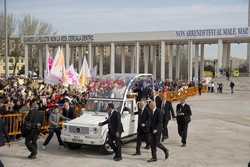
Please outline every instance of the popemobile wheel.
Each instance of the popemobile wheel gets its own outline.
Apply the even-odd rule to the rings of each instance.
[[[100,148],[102,153],[108,155],[113,154],[114,153],[111,147],[108,142],[108,134],[105,141],[105,143],[100,147],[102,148]]]

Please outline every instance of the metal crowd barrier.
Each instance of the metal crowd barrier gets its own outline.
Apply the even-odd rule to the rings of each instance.
[[[15,135],[20,135],[22,134],[21,129],[22,124],[24,123],[25,119],[28,114],[11,114],[1,115],[0,113],[0,118],[2,119],[5,124],[7,130],[10,136]],[[44,133],[48,132],[49,126],[48,120],[49,116],[49,114],[44,111],[39,111],[43,113],[43,124],[41,130],[41,134],[39,135],[43,136]],[[78,105],[76,105],[74,109],[76,116],[79,117],[82,109],[85,106],[81,104]],[[63,121],[62,121],[58,124],[62,125]]]
[[[21,135],[21,127],[24,121],[27,114],[8,114],[6,115],[0,115],[0,118],[5,122],[6,128],[10,136],[11,135]],[[184,97],[194,96],[194,95],[198,94],[198,87],[193,87],[185,89],[181,92],[175,91],[171,91],[166,93],[166,98],[170,101],[177,101]],[[44,111],[40,111],[43,112],[43,116],[44,115],[42,128],[41,132],[41,136],[48,131],[49,126],[48,121],[49,114]],[[82,109],[84,106],[83,104],[79,104],[75,106],[75,113],[77,117],[79,117]],[[202,92],[204,93],[207,92],[207,85],[204,85],[203,88]],[[63,122],[60,122],[60,124],[61,126]],[[160,96],[162,96],[162,93],[160,93]]]
[[[185,89],[184,88],[181,92],[175,91],[171,91],[164,93],[166,94],[166,98],[167,100],[172,102],[173,101],[177,101],[185,97],[188,97],[193,96],[199,93],[198,88],[198,86],[194,86],[196,87],[192,87]],[[203,85],[202,93],[206,93],[207,91],[207,85]],[[159,93],[159,96],[162,98],[163,93]]]

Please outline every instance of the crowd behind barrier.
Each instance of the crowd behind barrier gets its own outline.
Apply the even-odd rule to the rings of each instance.
[[[1,117],[5,123],[7,127],[6,127],[8,131],[11,136],[21,135],[21,127],[24,121],[25,121],[25,117],[27,116],[27,113],[22,113],[24,114],[19,113],[16,113],[12,114],[0,115],[0,119]],[[180,90],[170,91],[163,91],[159,92],[159,95],[161,98],[164,92],[166,94],[166,98],[170,101],[177,101],[183,98],[189,97],[198,94],[198,86],[194,86],[190,87],[187,87]],[[47,132],[48,132],[49,125],[48,122],[48,115],[46,112],[46,110],[41,110],[39,111],[43,112],[44,118],[42,119],[44,119],[42,127],[42,130],[40,135],[42,136]],[[81,111],[85,106],[85,104],[83,103],[79,103],[75,105],[74,106],[74,110],[76,117],[79,117],[81,113]],[[207,85],[203,85],[202,91],[203,93],[207,92]],[[59,124],[62,125],[63,121]]]

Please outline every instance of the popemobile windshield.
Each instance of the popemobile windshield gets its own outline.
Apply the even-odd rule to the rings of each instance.
[[[108,116],[106,109],[108,103],[113,103],[116,111],[121,112],[121,119],[123,126],[124,131],[121,136],[123,141],[133,140],[136,136],[137,131],[137,127],[138,115],[133,114],[138,111],[138,107],[136,101],[137,94],[133,93],[133,89],[135,88],[135,84],[140,80],[143,80],[148,82],[147,84],[153,87],[154,80],[152,74],[110,74],[104,76],[98,80],[97,84],[93,87],[91,95],[81,116],[73,120],[64,123],[62,127],[62,133],[61,138],[67,148],[72,149],[79,149],[83,145],[91,145],[100,146],[101,151],[105,154],[111,154],[112,150],[108,144],[107,131],[108,133],[108,126],[98,126],[98,123],[106,120]]]

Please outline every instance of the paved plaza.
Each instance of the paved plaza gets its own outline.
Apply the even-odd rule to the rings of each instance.
[[[189,129],[187,143],[187,147],[184,148],[180,147],[181,143],[177,131],[177,125],[176,121],[169,121],[169,139],[162,143],[170,149],[170,156],[168,160],[164,160],[164,155],[162,151],[158,149],[158,161],[153,163],[146,162],[151,156],[151,151],[142,149],[142,155],[135,157],[131,155],[135,152],[135,141],[123,145],[122,149],[123,159],[120,163],[112,161],[113,155],[102,155],[97,148],[83,146],[80,150],[69,150],[65,148],[59,148],[55,135],[51,142],[47,147],[45,151],[40,149],[44,139],[38,141],[39,146],[37,159],[33,160],[26,158],[29,153],[24,144],[24,140],[14,143],[14,146],[10,148],[5,147],[1,147],[0,152],[0,157],[6,167],[52,167],[63,166],[78,167],[82,166],[99,167],[99,166],[106,167],[144,167],[148,166],[191,167],[245,167],[250,160],[250,91],[245,92],[240,91],[233,94],[227,92],[220,94],[202,94],[202,96],[194,96],[187,99],[187,103],[190,104],[193,114],[191,123],[189,125]],[[175,108],[177,103],[173,104]]]

